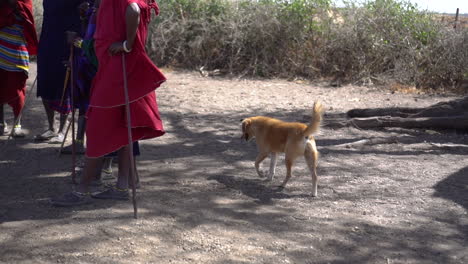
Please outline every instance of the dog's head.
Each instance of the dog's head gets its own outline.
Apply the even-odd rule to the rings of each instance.
[[[246,139],[244,140],[248,141],[253,138],[254,135],[253,134],[251,128],[252,121],[250,118],[246,118],[246,119],[241,120],[242,128],[242,134],[241,139]]]

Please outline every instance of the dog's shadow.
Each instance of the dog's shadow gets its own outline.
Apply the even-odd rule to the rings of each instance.
[[[208,180],[215,180],[224,185],[230,189],[234,189],[238,190],[243,194],[256,200],[260,203],[265,204],[271,204],[276,199],[308,198],[312,195],[302,194],[289,194],[281,187],[269,184],[269,182],[264,179],[249,179],[230,176],[220,175],[216,175],[208,178]]]

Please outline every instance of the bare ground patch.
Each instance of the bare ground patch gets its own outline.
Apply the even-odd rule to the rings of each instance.
[[[8,141],[6,137],[0,137],[0,262],[5,263],[331,263],[468,263],[468,155],[467,136],[450,131],[407,130],[403,129],[361,130],[355,128],[331,129],[324,126],[316,138],[321,156],[319,160],[319,197],[310,197],[310,181],[305,162],[299,159],[292,178],[286,190],[279,192],[274,189],[284,177],[283,157],[279,160],[276,179],[270,185],[257,177],[253,165],[256,150],[254,142],[247,143],[240,141],[239,120],[244,117],[261,114],[292,121],[303,121],[310,113],[314,100],[320,99],[326,107],[327,118],[341,115],[351,108],[395,106],[422,107],[454,98],[449,96],[392,93],[378,88],[349,86],[332,88],[319,83],[298,83],[281,80],[235,80],[204,78],[192,72],[167,72],[169,81],[157,91],[160,108],[168,134],[160,138],[142,142],[142,155],[137,159],[143,186],[138,192],[140,215],[138,221],[132,218],[131,202],[97,201],[93,204],[71,209],[53,208],[46,202],[49,197],[70,190],[70,156],[58,156],[58,145],[33,143],[32,136],[45,129],[45,114],[34,92],[29,97],[23,126],[30,129],[30,136],[23,140]],[[350,148],[334,146],[369,137],[392,137],[403,139],[397,143]],[[444,147],[449,142],[457,147]]]

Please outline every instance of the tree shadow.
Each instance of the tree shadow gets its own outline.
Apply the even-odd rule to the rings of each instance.
[[[30,150],[28,140],[18,141],[16,146],[7,147],[1,161],[11,161],[0,166],[6,185],[2,185],[0,200],[1,223],[34,220],[52,220],[4,229],[15,236],[4,241],[0,255],[17,255],[19,261],[28,259],[29,251],[36,252],[42,247],[55,248],[64,240],[48,242],[36,247],[21,245],[16,241],[26,241],[30,232],[50,232],[49,225],[55,223],[60,229],[69,225],[70,218],[86,231],[92,223],[97,231],[84,241],[86,233],[68,240],[67,252],[94,250],[93,246],[121,236],[132,236],[136,241],[139,234],[152,235],[175,245],[184,240],[173,233],[184,231],[202,230],[217,225],[220,229],[237,230],[245,237],[256,231],[269,235],[266,239],[276,240],[290,247],[277,246],[273,243],[257,252],[278,252],[299,263],[358,263],[403,262],[426,262],[449,263],[454,262],[451,256],[461,254],[451,249],[440,251],[435,244],[438,240],[444,243],[450,241],[451,237],[436,233],[437,226],[423,225],[437,218],[437,212],[427,212],[419,217],[425,220],[413,226],[386,226],[346,217],[331,219],[313,212],[320,209],[326,211],[335,202],[370,201],[382,196],[393,198],[398,194],[386,192],[375,186],[364,186],[355,189],[361,196],[343,191],[350,184],[348,175],[353,175],[358,178],[371,172],[382,177],[388,177],[388,171],[373,168],[358,158],[367,155],[418,155],[424,153],[418,150],[366,149],[356,151],[347,149],[329,150],[324,149],[337,144],[347,143],[366,137],[358,132],[354,134],[336,136],[332,130],[324,129],[324,133],[316,137],[317,143],[328,163],[319,168],[319,199],[312,198],[309,192],[310,180],[308,176],[293,178],[292,186],[280,193],[257,177],[253,164],[256,154],[255,143],[240,142],[240,119],[253,115],[266,115],[296,122],[309,110],[286,111],[280,108],[271,113],[259,108],[247,113],[242,111],[200,114],[187,109],[164,113],[163,118],[167,125],[168,137],[142,142],[142,156],[137,158],[143,185],[139,193],[140,218],[150,221],[163,221],[168,227],[163,230],[148,226],[133,225],[136,231],[128,230],[131,223],[130,202],[124,205],[109,201],[100,201],[93,204],[70,209],[49,207],[45,198],[70,190],[69,179],[59,176],[70,170],[69,158],[56,158],[55,147],[45,147],[40,150]],[[466,210],[467,204],[462,192],[466,184],[462,176],[467,174],[466,168],[450,176],[448,182],[443,181],[436,186],[437,192],[444,197],[462,205]],[[277,263],[278,255],[257,256],[267,263]],[[454,224],[455,218],[449,219],[437,219],[459,231],[463,228]],[[226,256],[220,256],[218,263],[243,263]],[[30,113],[29,124],[41,119],[41,113]],[[456,188],[457,195],[451,196],[453,182],[464,182]],[[31,172],[24,174],[14,173],[19,168],[31,168]],[[442,136],[427,136],[434,141],[445,142]],[[306,171],[304,164],[298,164],[298,174]],[[466,238],[458,238],[458,245],[466,244]],[[450,149],[430,154],[452,153]],[[180,257],[197,251],[180,252]],[[415,137],[413,142],[421,142],[425,139]],[[90,257],[85,261],[92,262],[96,260]]]
[[[215,180],[219,183],[223,184],[227,188],[238,190],[244,195],[254,199],[261,204],[273,204],[274,200],[282,199],[303,198],[308,198],[312,196],[305,194],[289,194],[283,189],[276,186],[269,186],[268,182],[264,180],[255,180],[230,176],[222,175],[216,175],[206,178],[209,180]]]
[[[436,190],[435,197],[440,197],[454,202],[458,204],[464,208],[468,211],[468,197],[467,193],[468,187],[468,167],[465,167],[454,173],[449,176],[435,185],[434,188]]]

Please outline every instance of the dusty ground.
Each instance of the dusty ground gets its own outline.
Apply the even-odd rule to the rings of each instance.
[[[253,167],[256,151],[254,142],[240,142],[239,119],[248,116],[262,114],[293,121],[302,121],[310,112],[314,100],[321,99],[329,115],[342,113],[356,107],[397,106],[422,107],[454,97],[391,93],[382,89],[347,86],[335,89],[321,84],[296,83],[279,80],[233,80],[202,78],[197,73],[167,72],[169,81],[158,90],[158,100],[168,134],[163,137],[142,143],[142,155],[137,162],[144,186],[138,191],[139,220],[132,219],[131,202],[97,201],[93,204],[71,209],[52,208],[47,198],[71,190],[70,177],[71,157],[58,155],[58,145],[33,143],[32,136],[46,128],[45,114],[36,96],[29,96],[23,126],[30,129],[30,136],[23,140],[10,141],[0,136],[0,262],[5,263],[342,263],[468,263],[468,145],[468,137],[451,131],[407,130],[395,129],[368,131],[351,128],[334,130],[324,127],[316,137],[321,154],[319,168],[319,197],[310,197],[311,184],[304,160],[300,160],[295,169],[295,175],[284,192],[275,191],[274,185],[280,183],[285,172],[281,158],[274,183],[268,184],[258,178]],[[374,136],[406,138],[405,143],[368,146],[360,149],[333,147],[336,145]]]

